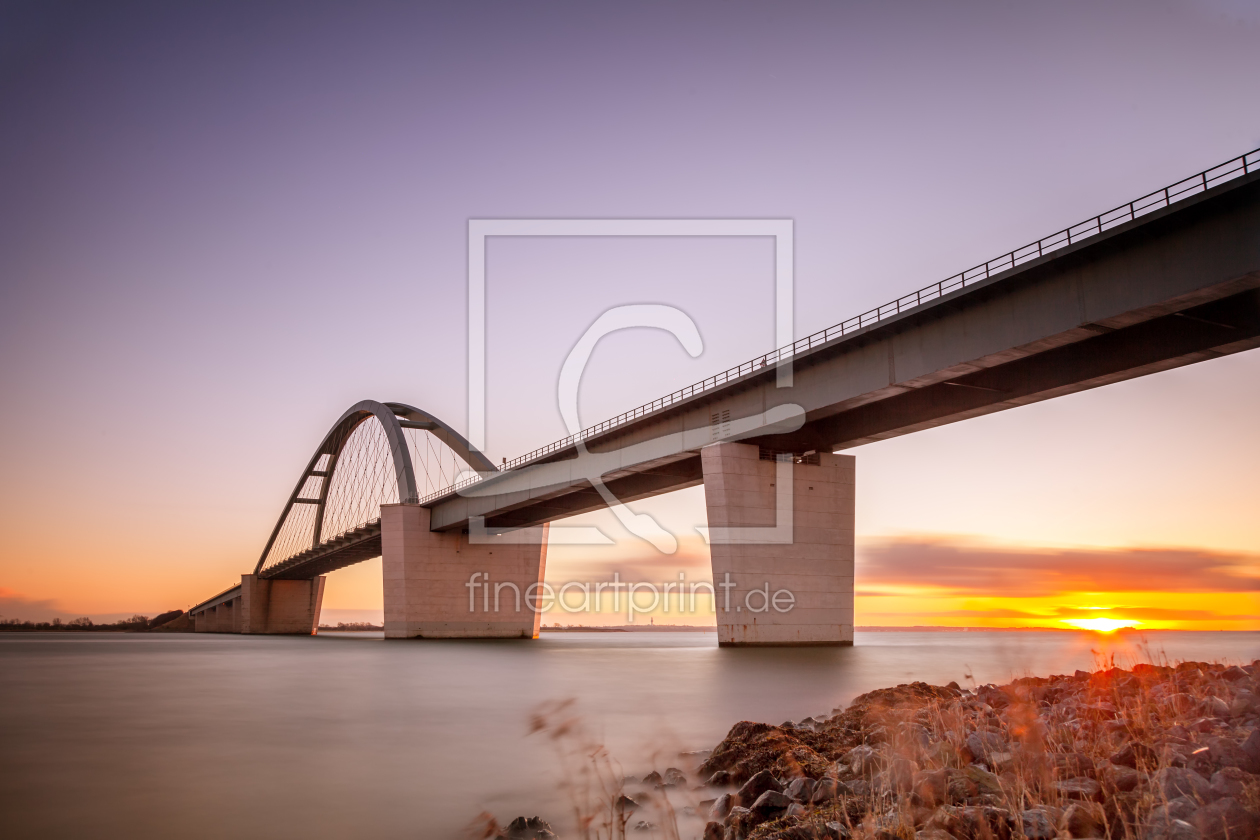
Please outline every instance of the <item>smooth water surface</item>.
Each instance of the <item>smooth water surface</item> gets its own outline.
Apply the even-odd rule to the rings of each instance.
[[[566,808],[558,801],[556,760],[545,737],[526,735],[528,713],[546,701],[574,697],[589,728],[599,733],[629,774],[677,763],[678,752],[710,748],[741,718],[774,723],[824,713],[867,690],[908,681],[1002,682],[1017,676],[1092,670],[1100,657],[1114,654],[1119,664],[1162,658],[1248,662],[1260,657],[1260,633],[1160,633],[1107,637],[1084,633],[1023,631],[1019,632],[861,632],[852,648],[718,649],[714,633],[558,633],[530,641],[384,641],[379,634],[328,634],[310,638],[218,635],[0,634],[0,837],[52,837],[437,838],[460,837],[475,814],[487,809],[504,822],[521,813],[539,814],[562,827]]]

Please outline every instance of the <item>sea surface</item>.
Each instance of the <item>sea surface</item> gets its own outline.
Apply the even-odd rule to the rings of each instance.
[[[680,753],[712,748],[739,719],[778,723],[827,712],[872,689],[914,680],[967,685],[1093,668],[1100,662],[1223,660],[1244,664],[1260,657],[1260,633],[1156,632],[1105,637],[1083,632],[859,632],[851,648],[718,649],[714,633],[546,633],[537,641],[384,641],[379,634],[322,634],[316,637],[126,634],[0,634],[0,837],[15,838],[458,838],[482,811],[505,823],[519,814],[542,815],[566,836],[569,816],[560,748],[577,743],[528,732],[531,714],[550,702],[573,699],[572,712],[586,738],[602,743],[628,776],[700,760]]]

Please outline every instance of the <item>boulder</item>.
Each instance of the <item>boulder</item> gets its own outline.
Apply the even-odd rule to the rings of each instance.
[[[852,775],[871,777],[882,767],[882,758],[878,752],[868,745],[860,745],[846,752],[841,759],[841,763],[847,766]]]
[[[1144,840],[1202,840],[1202,835],[1196,827],[1182,820],[1174,820],[1167,823],[1163,823],[1150,827],[1144,836]]]
[[[1188,796],[1181,796],[1170,800],[1163,805],[1153,808],[1146,819],[1147,825],[1155,825],[1161,823],[1167,823],[1173,820],[1189,820],[1200,807],[1197,801]]]
[[[782,786],[769,770],[762,770],[751,777],[739,790],[737,796],[738,804],[745,807],[749,807],[764,793],[768,791],[782,792]]]
[[[706,824],[702,838],[702,840],[724,840],[725,829],[721,823],[711,821]]]
[[[901,757],[892,759],[885,770],[880,771],[873,780],[873,786],[879,791],[891,791],[899,794],[909,792],[912,788],[914,777],[918,770],[918,766],[912,760]]]
[[[1252,761],[1254,766],[1260,766],[1260,729],[1252,729],[1250,733],[1240,746],[1242,750]]]
[[[1150,746],[1139,741],[1130,741],[1110,757],[1110,763],[1117,765],[1135,768],[1140,764],[1146,767],[1154,767],[1158,761],[1158,752]]]
[[[522,816],[517,816],[499,836],[498,840],[556,840],[557,836],[551,829],[548,823],[535,816],[527,818]]]
[[[1169,801],[1182,796],[1189,796],[1198,801],[1205,801],[1210,795],[1209,782],[1196,772],[1186,768],[1168,767],[1157,771],[1152,777],[1152,785]]]
[[[1246,751],[1237,743],[1227,737],[1215,737],[1208,740],[1209,757],[1212,765],[1219,768],[1228,767],[1237,767],[1252,773],[1260,768]]]
[[[664,778],[664,784],[668,786],[685,786],[687,783],[687,778],[684,772],[672,766],[665,771]]]
[[[1005,739],[998,733],[983,731],[974,731],[969,734],[964,741],[963,748],[964,753],[971,763],[990,763],[990,755],[994,752],[1003,751],[1005,746]]]
[[[1096,780],[1082,776],[1055,782],[1055,788],[1063,798],[1073,800],[1100,800],[1102,788]]]
[[[1141,782],[1142,774],[1129,766],[1110,764],[1104,767],[1099,775],[1105,789],[1109,792],[1129,792],[1135,790]]]
[[[1197,811],[1189,821],[1201,833],[1203,840],[1240,840],[1246,838],[1253,840],[1260,829],[1260,818],[1247,810],[1234,797],[1224,797]]]
[[[1218,697],[1212,696],[1208,696],[1202,701],[1201,708],[1203,714],[1221,718],[1228,718],[1230,715],[1230,705]]]
[[[1073,753],[1060,753],[1054,755],[1056,774],[1061,778],[1088,777],[1093,779],[1096,775],[1096,769],[1094,761],[1084,753],[1075,752]]]
[[[1045,809],[1037,808],[1023,811],[1021,815],[1021,823],[1024,836],[1030,840],[1053,840],[1057,835],[1057,829],[1053,820]]]
[[[1071,838],[1093,838],[1106,836],[1106,818],[1102,806],[1094,802],[1074,803],[1067,808],[1062,819],[1062,825]]]
[[[947,801],[948,770],[942,769],[927,771],[918,771],[913,780],[913,791],[919,802],[928,807],[934,807],[943,804]]]
[[[788,786],[785,793],[789,798],[796,802],[808,802],[812,801],[813,792],[817,783],[813,780],[806,778],[799,778],[792,781]]]
[[[1236,799],[1241,799],[1244,791],[1244,784],[1247,774],[1235,767],[1227,767],[1214,773],[1210,780],[1209,789],[1209,798],[1213,800],[1229,797]]]
[[[811,799],[811,803],[822,803],[836,799],[840,791],[837,781],[835,779],[825,778],[818,781],[815,785],[812,792]]]
[[[724,793],[716,799],[711,807],[708,815],[710,820],[717,821],[724,820],[734,806],[735,802],[735,796],[729,793]]]
[[[784,793],[773,790],[767,790],[757,798],[750,809],[755,822],[760,822],[775,818],[788,809],[794,803]]]

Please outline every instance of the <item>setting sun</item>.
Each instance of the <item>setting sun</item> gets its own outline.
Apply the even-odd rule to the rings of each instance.
[[[1133,620],[1106,618],[1076,619],[1064,619],[1063,623],[1082,629],[1103,633],[1110,633],[1122,628],[1129,628],[1137,626],[1141,623]]]

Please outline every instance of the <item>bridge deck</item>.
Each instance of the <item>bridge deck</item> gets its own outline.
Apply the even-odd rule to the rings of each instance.
[[[1131,218],[1097,219],[1097,230],[1082,229],[1049,252],[1011,252],[1003,271],[986,262],[983,272],[906,304],[802,341],[781,356],[792,360],[793,386],[777,388],[773,353],[767,365],[747,364],[717,377],[587,432],[583,443],[600,461],[604,483],[624,502],[701,484],[699,448],[724,437],[724,420],[763,417],[774,408],[794,404],[804,411],[803,422],[792,432],[743,434],[740,439],[784,452],[836,451],[1260,346],[1260,173],[1250,172],[1172,203],[1138,215],[1129,204]],[[490,528],[523,527],[605,507],[577,460],[577,440],[566,439],[515,461],[512,470],[420,501],[431,510],[434,530],[469,527],[471,517],[481,517]],[[272,577],[307,578],[380,554],[379,522],[294,557],[266,573]]]

